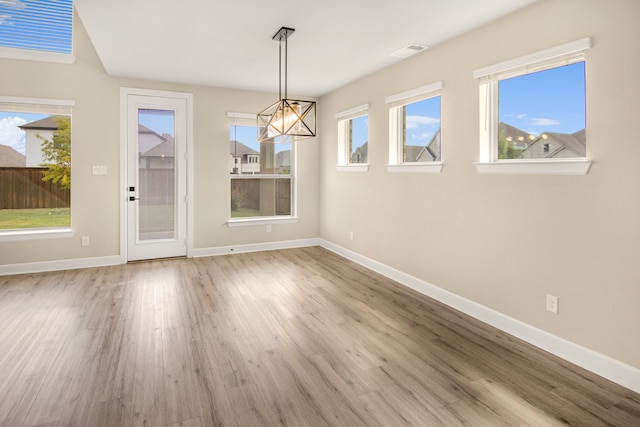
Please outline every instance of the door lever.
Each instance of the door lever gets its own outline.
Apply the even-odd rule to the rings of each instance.
[[[139,200],[141,199],[134,197],[136,196],[130,196],[129,199],[129,201],[134,201]]]

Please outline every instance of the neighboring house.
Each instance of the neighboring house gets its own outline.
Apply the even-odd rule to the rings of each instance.
[[[18,127],[25,132],[25,147],[26,167],[40,167],[41,164],[45,163],[42,152],[41,146],[43,141],[48,139],[50,142],[53,137],[54,132],[58,129],[58,125],[56,121],[57,116],[50,116],[45,118],[19,126]]]
[[[174,138],[168,134],[161,135],[150,129],[144,126],[139,124],[138,129],[139,166],[142,169],[170,169],[174,167],[175,153]]]
[[[530,143],[528,147],[523,152],[523,158],[559,158],[586,157],[586,135],[585,128],[572,134],[559,133],[553,132],[547,132],[543,133]]]
[[[0,144],[0,167],[25,167],[26,163],[26,157],[22,154],[17,151],[12,147]]]
[[[355,152],[352,153],[351,163],[367,163],[368,161],[368,141],[361,146],[356,148]]]
[[[528,145],[535,137],[532,135],[515,127],[501,121],[498,125],[498,134],[504,137],[506,141],[510,142],[513,148],[517,150],[522,150],[526,149]]]
[[[441,131],[439,128],[437,131],[428,143],[423,147],[416,147],[420,149],[419,150],[415,157],[412,157],[412,161],[421,162],[431,162],[436,161],[436,162],[441,160]],[[407,151],[407,155],[410,153]],[[407,156],[407,161],[409,159]]]
[[[229,172],[235,174],[251,174],[260,172],[260,153],[236,140],[231,140],[230,143]]]

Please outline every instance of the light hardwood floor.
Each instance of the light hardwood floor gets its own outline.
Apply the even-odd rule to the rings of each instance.
[[[0,277],[0,425],[5,426],[270,426],[405,426],[640,426],[640,396],[474,320],[319,247],[204,258],[154,261],[102,268]]]

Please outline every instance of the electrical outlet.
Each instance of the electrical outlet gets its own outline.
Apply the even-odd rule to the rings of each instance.
[[[556,314],[558,314],[558,297],[553,295],[547,294],[546,297],[546,310]]]
[[[266,227],[266,232],[270,233],[272,230],[271,224],[267,224]]]
[[[84,246],[89,246],[90,243],[89,236],[82,236],[81,239],[81,245]]]
[[[351,241],[355,240],[354,239],[354,235],[353,231],[350,231],[349,236]]]

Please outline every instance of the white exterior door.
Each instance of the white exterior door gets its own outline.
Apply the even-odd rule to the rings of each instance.
[[[174,97],[135,94],[123,92],[122,96],[126,98],[126,161],[127,165],[126,182],[126,234],[126,257],[128,261],[136,260],[183,256],[187,254],[187,98],[178,96]]]

